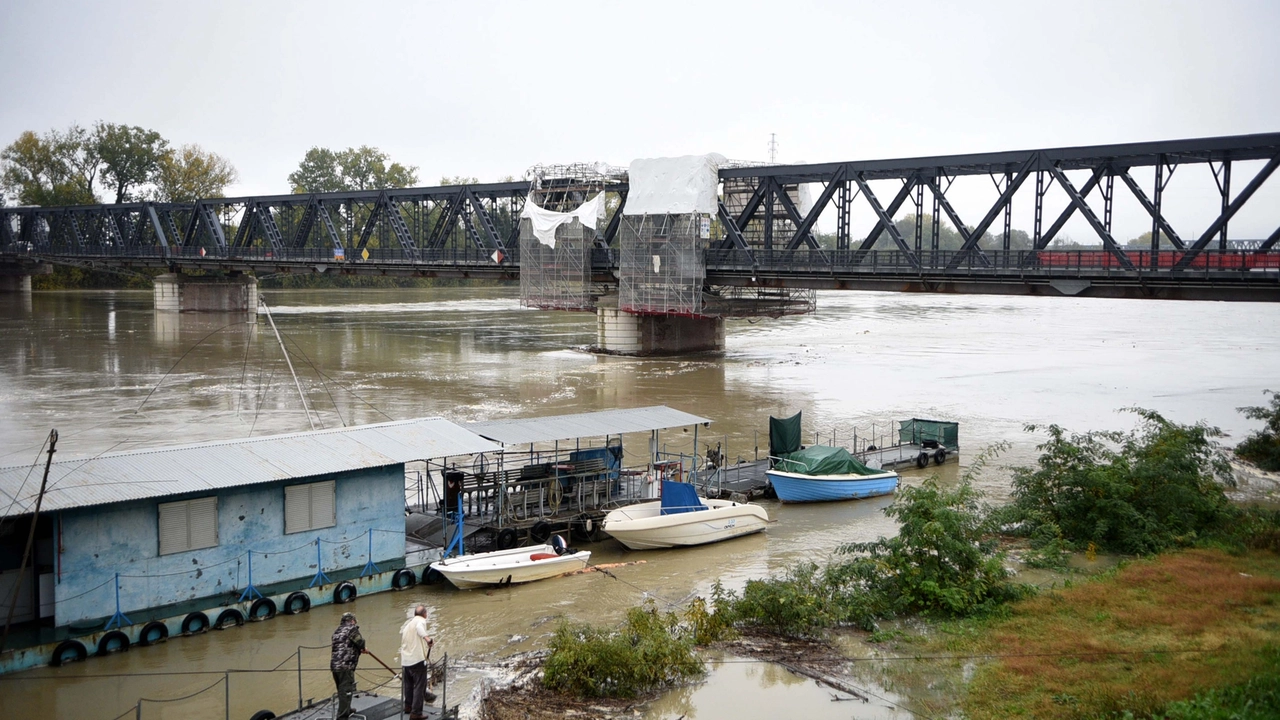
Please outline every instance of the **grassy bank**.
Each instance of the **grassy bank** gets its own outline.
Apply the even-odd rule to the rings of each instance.
[[[1280,639],[1280,555],[1262,550],[1236,556],[1217,550],[1194,549],[1132,562],[1112,573],[1010,605],[1008,617],[976,623],[972,633],[949,633],[943,651],[956,654],[1001,656],[977,668],[962,707],[970,718],[1047,717],[1089,718],[1131,712],[1137,717],[1150,717],[1171,702],[1188,699],[1211,688],[1227,687],[1276,672]]]

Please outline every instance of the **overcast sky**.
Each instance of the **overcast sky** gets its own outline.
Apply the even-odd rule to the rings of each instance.
[[[422,185],[458,174],[493,181],[537,163],[600,161],[625,166],[632,158],[716,152],[743,160],[767,160],[770,132],[777,135],[780,162],[854,160],[1280,131],[1280,2],[883,2],[879,3],[519,2],[86,2],[8,0],[0,5],[0,141],[7,145],[23,130],[41,131],[100,120],[154,128],[175,144],[197,143],[230,159],[242,176],[230,194],[287,193],[286,177],[310,147],[375,146],[418,168]]]

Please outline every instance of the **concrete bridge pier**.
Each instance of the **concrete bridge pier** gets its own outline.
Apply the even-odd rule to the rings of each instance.
[[[31,275],[0,274],[0,294],[30,294],[32,290]]]
[[[255,314],[258,303],[257,281],[255,277],[239,273],[223,276],[193,276],[170,273],[156,277],[154,283],[154,306],[157,311],[174,312],[243,312]]]
[[[669,315],[635,315],[619,310],[617,295],[601,297],[597,304],[597,349],[612,354],[642,356],[724,351],[725,345],[725,319],[718,317],[692,317]]]

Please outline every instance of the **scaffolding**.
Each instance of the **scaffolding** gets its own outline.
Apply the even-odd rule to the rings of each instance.
[[[595,307],[595,292],[592,285],[592,252],[599,236],[597,230],[575,219],[555,228],[554,243],[543,242],[536,237],[530,220],[524,217],[520,222],[520,268],[521,302],[522,306],[553,310],[592,311]],[[578,163],[565,165],[538,165],[525,172],[532,185],[530,201],[544,210],[567,213],[576,210],[597,194],[603,192],[608,184],[625,177],[625,171],[598,163]]]
[[[531,220],[524,218],[520,224],[520,274],[521,302],[523,306],[549,310],[585,311],[594,309],[591,279],[591,250],[595,242],[596,230],[584,225],[576,219],[555,229],[555,246],[550,246],[538,240],[533,233]]]
[[[633,314],[703,316],[703,288],[706,276],[705,255],[710,239],[710,215],[700,213],[622,216],[617,239],[620,251],[619,270],[619,310]]]

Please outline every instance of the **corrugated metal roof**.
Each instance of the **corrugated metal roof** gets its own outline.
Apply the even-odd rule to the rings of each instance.
[[[499,450],[499,446],[443,418],[423,418],[371,425],[156,449],[105,454],[87,459],[67,459],[52,464],[42,512],[196,492],[397,464],[406,462]],[[0,468],[0,512],[10,508],[13,515],[33,511],[43,467],[43,465]]]
[[[644,408],[624,409],[534,418],[510,419],[471,423],[464,427],[482,436],[506,445],[514,445],[658,430],[711,422],[706,419],[665,406],[653,406]]]

